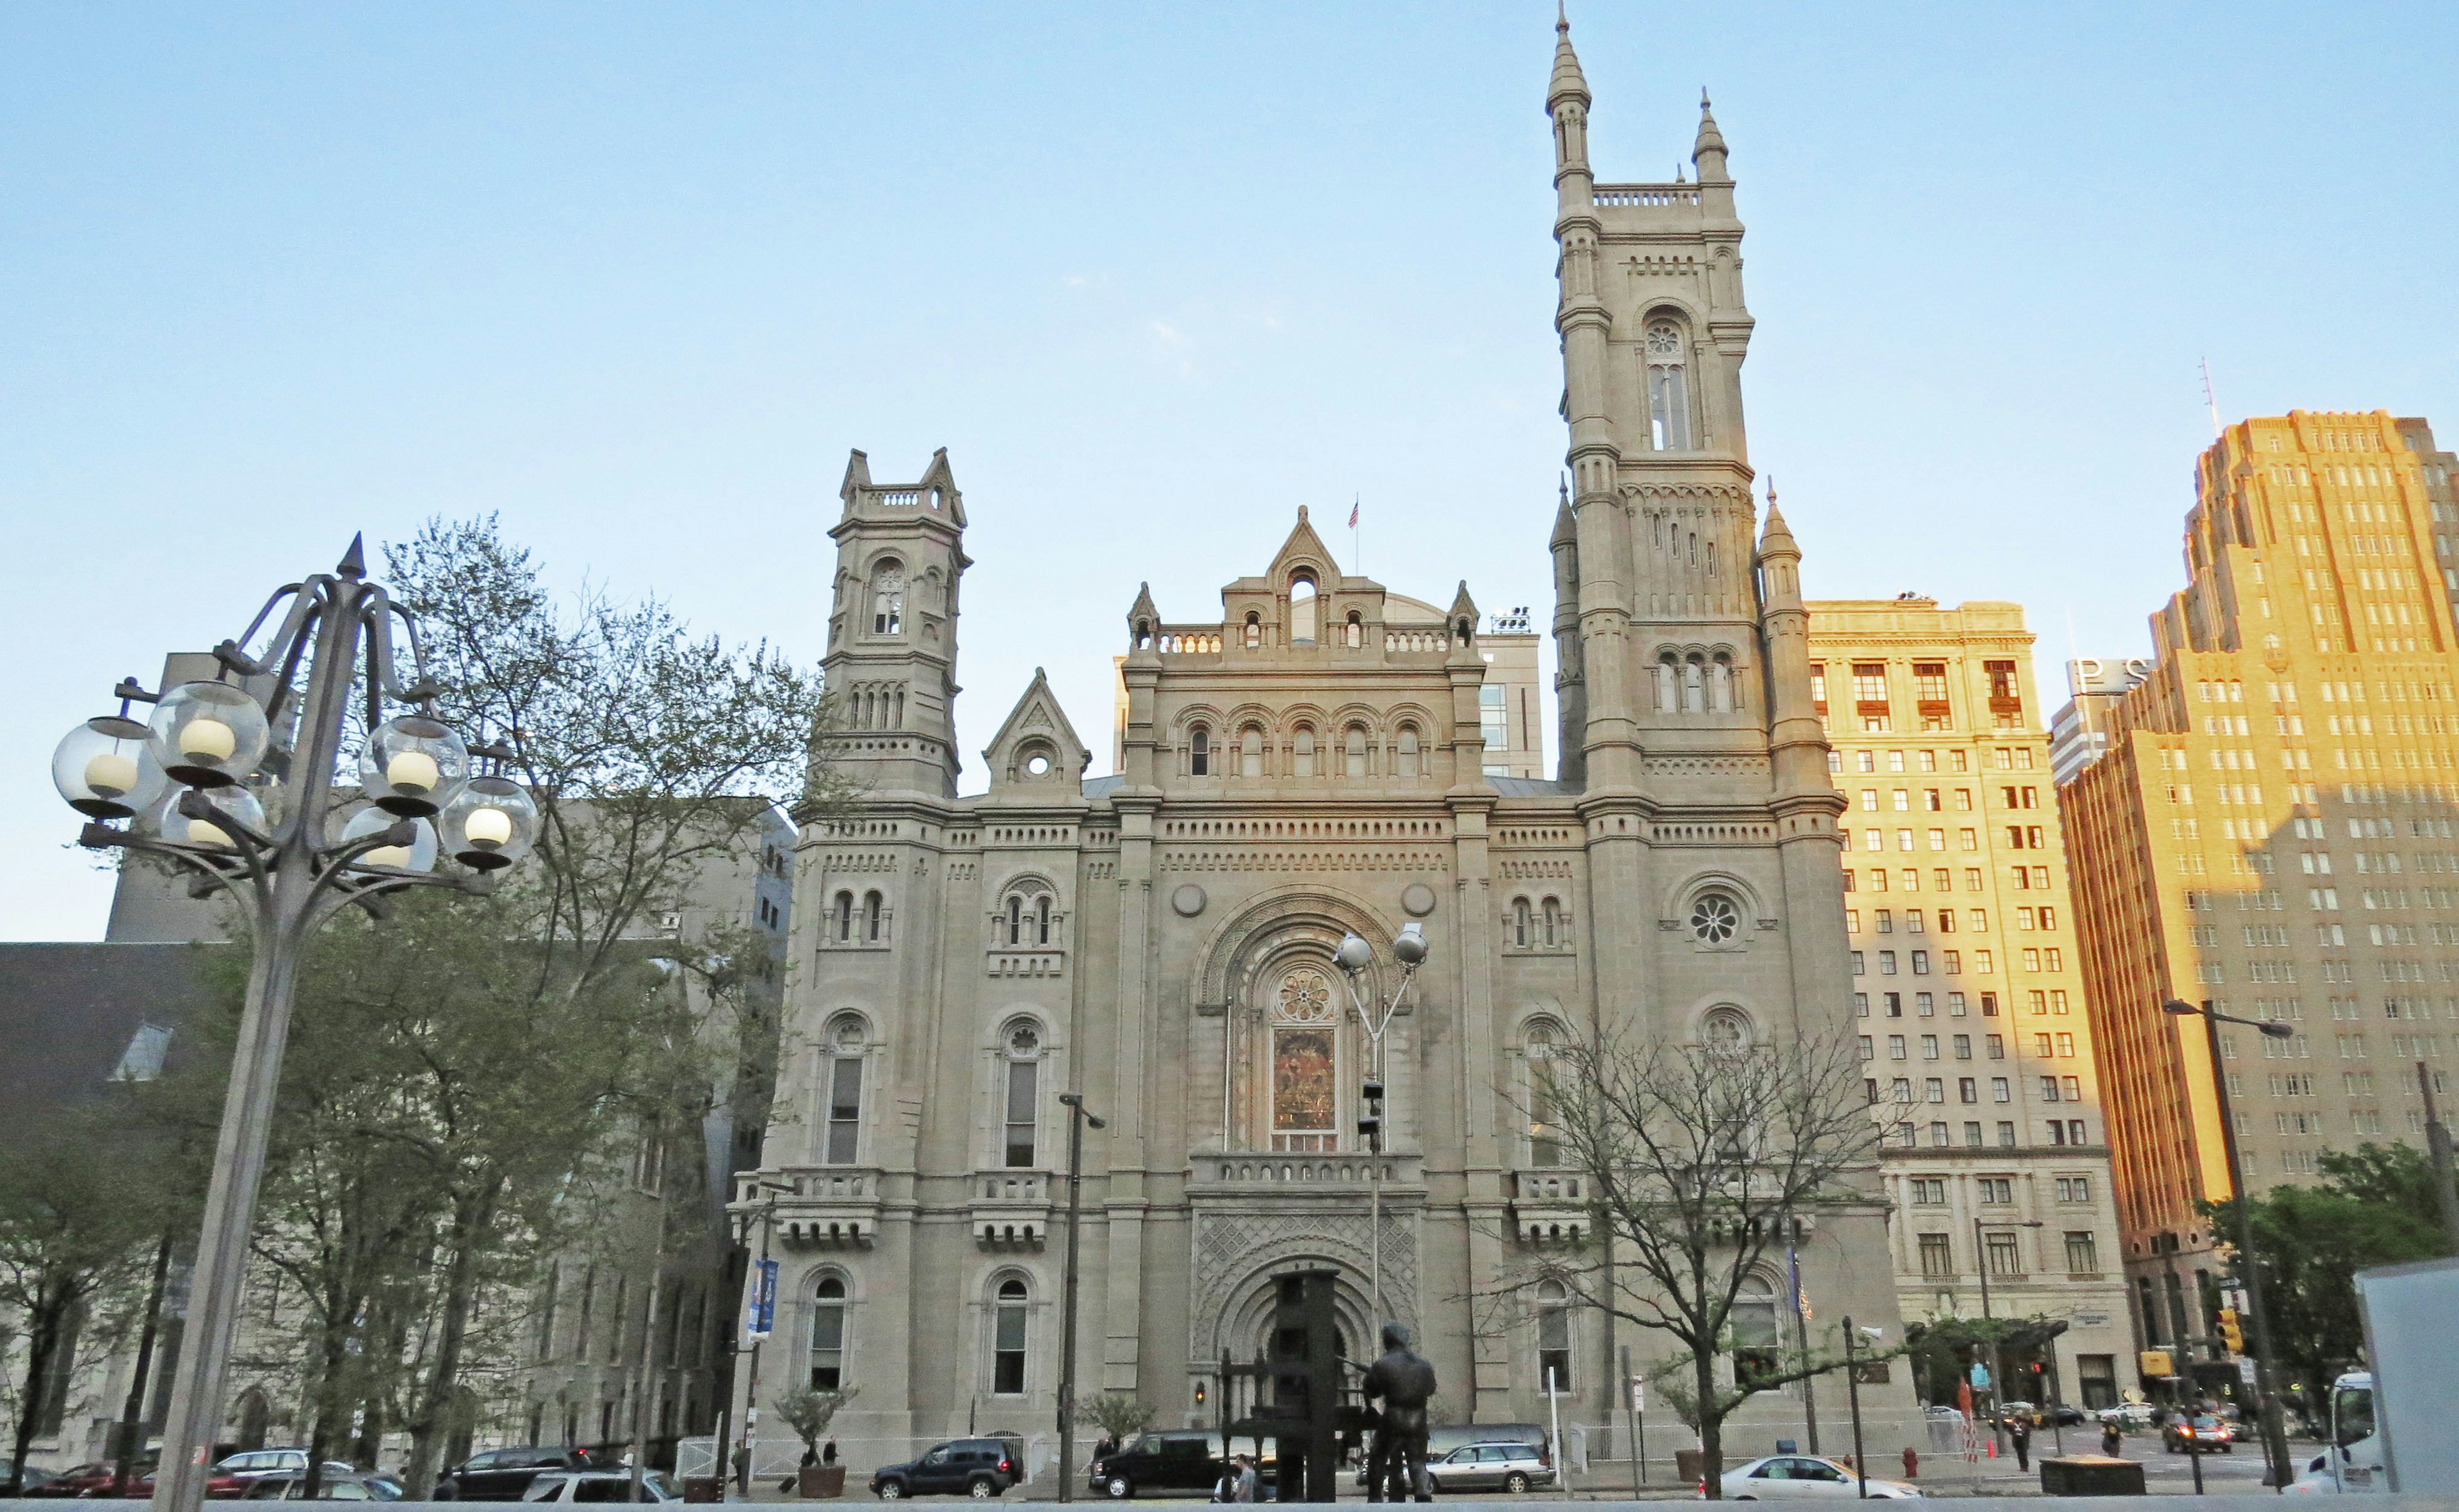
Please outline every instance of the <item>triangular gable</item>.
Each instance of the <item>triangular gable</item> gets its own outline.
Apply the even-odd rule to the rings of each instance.
[[[1079,797],[1081,777],[1090,765],[1091,753],[1078,736],[1051,688],[1044,670],[1037,666],[1035,677],[983,753],[990,771],[993,793],[1012,788],[1020,792],[1049,785],[1054,796]],[[1036,757],[1046,759],[1049,767],[1041,773],[1029,769]]]

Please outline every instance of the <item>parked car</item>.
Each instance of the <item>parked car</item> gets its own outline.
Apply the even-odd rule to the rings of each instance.
[[[20,1495],[32,1495],[41,1494],[38,1488],[55,1479],[52,1474],[28,1465],[24,1471],[20,1485]],[[15,1470],[14,1461],[0,1459],[0,1488],[6,1488]]]
[[[1200,1430],[1145,1433],[1128,1445],[1094,1460],[1088,1467],[1088,1489],[1113,1500],[1125,1500],[1147,1491],[1210,1491],[1220,1480],[1226,1470],[1218,1452],[1219,1437]]]
[[[383,1502],[400,1500],[402,1493],[389,1478],[362,1474],[347,1466],[337,1472],[330,1465],[319,1479],[316,1501]],[[242,1500],[305,1500],[305,1473],[285,1471],[257,1475],[246,1484]]]
[[[1860,1495],[1860,1481],[1856,1472],[1839,1460],[1798,1455],[1776,1455],[1754,1460],[1721,1476],[1723,1495],[1727,1500],[1745,1501],[1803,1497],[1839,1497],[1852,1500]],[[1866,1483],[1870,1499],[1919,1499],[1923,1494],[1912,1485],[1872,1477]]]
[[[1465,1444],[1439,1458],[1429,1458],[1426,1470],[1436,1492],[1454,1492],[1499,1489],[1515,1495],[1555,1484],[1556,1474],[1535,1445],[1521,1441]],[[1359,1485],[1366,1484],[1367,1475],[1362,1469],[1357,1479]]]
[[[869,1489],[882,1501],[938,1494],[963,1495],[978,1500],[996,1498],[1023,1479],[1021,1445],[1012,1440],[974,1438],[940,1442],[912,1461],[878,1467],[869,1480]]]
[[[308,1464],[308,1451],[304,1448],[280,1448],[239,1452],[225,1457],[213,1467],[204,1492],[208,1498],[241,1497],[253,1480],[267,1474],[304,1474]],[[343,1461],[324,1461],[324,1476],[354,1476],[359,1473],[354,1465]]]
[[[431,1498],[437,1501],[520,1501],[534,1480],[546,1471],[607,1469],[584,1448],[530,1445],[491,1450],[473,1456],[440,1475]]]
[[[2153,1424],[2153,1408],[2147,1403],[2128,1402],[2099,1410],[2096,1416],[2102,1422],[2116,1421],[2122,1428],[2133,1430],[2148,1428]]]
[[[526,1502],[681,1502],[682,1498],[660,1470],[643,1469],[636,1497],[633,1490],[631,1473],[627,1468],[603,1470],[545,1472],[534,1479],[521,1500]]]
[[[2169,1453],[2233,1453],[2235,1431],[2231,1424],[2211,1414],[2198,1414],[2190,1418],[2175,1418],[2163,1426],[2162,1435],[2164,1449]]]

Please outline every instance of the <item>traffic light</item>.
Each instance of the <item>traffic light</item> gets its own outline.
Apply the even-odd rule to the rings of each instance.
[[[2218,1319],[2221,1337],[2230,1353],[2239,1354],[2244,1354],[2244,1342],[2238,1312],[2234,1308],[2223,1308],[2218,1311]]]

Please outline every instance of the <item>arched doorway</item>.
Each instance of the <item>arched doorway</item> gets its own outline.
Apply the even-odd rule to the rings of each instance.
[[[260,1388],[251,1386],[240,1396],[237,1405],[237,1429],[235,1439],[237,1449],[243,1452],[259,1450],[264,1447],[269,1426],[270,1405],[265,1393]]]

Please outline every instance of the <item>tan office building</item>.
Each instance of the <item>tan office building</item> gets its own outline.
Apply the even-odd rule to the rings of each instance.
[[[2252,1188],[2313,1178],[2318,1155],[2371,1140],[2421,1140],[2420,1063],[2439,1082],[2459,1029],[2459,665],[2445,563],[2452,560],[2450,463],[2419,419],[2299,412],[2236,424],[2201,457],[2185,540],[2190,581],[2154,620],[2155,668],[2107,712],[2107,748],[2060,790],[2110,1122],[2120,1215],[2141,1326],[2151,1343],[2210,1335],[2223,1261],[2195,1205],[2232,1194],[2202,1023],[2162,1015],[2165,998],[2210,1000],[2226,1012],[2294,1026],[2284,1041],[2230,1029],[2220,1050]],[[2223,1381],[2233,1371],[2206,1350],[2196,1373]]]
[[[2048,738],[2030,684],[2031,640],[2018,604],[1977,601],[1950,608],[1911,597],[1810,603],[1814,694],[1829,735],[1833,779],[1844,795],[1846,914],[1872,1113],[1888,1125],[1883,1165],[1897,1212],[1890,1238],[1901,1308],[1906,1319],[1982,1315],[1985,1264],[1993,1315],[2063,1317],[2070,1327],[2056,1344],[2057,1382],[2010,1382],[2011,1396],[2056,1386],[2063,1399],[2096,1407],[2116,1402],[2122,1363],[2132,1354],[2103,1118],[2052,796]]]

